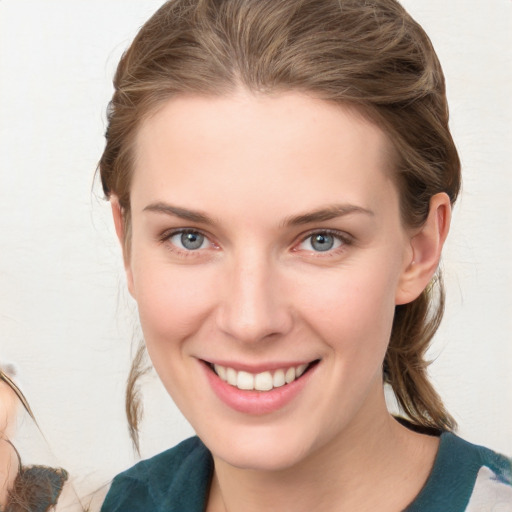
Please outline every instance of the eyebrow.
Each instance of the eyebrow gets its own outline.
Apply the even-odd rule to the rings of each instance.
[[[313,211],[285,218],[281,225],[284,226],[294,226],[326,221],[354,213],[359,213],[374,217],[374,212],[368,209],[354,205],[349,204],[345,205],[332,205]],[[162,202],[157,202],[146,206],[143,211],[147,211],[166,214],[193,222],[209,225],[214,225],[213,219],[201,211],[187,209]]]
[[[359,206],[348,204],[337,205],[335,204],[310,212],[286,218],[282,224],[285,226],[294,226],[326,221],[354,213],[358,213],[365,214],[369,216],[375,216],[374,212],[368,209]]]
[[[212,219],[202,212],[175,206],[162,202],[158,202],[146,206],[143,211],[147,211],[159,213],[163,213],[169,215],[193,222],[211,225],[214,223]]]

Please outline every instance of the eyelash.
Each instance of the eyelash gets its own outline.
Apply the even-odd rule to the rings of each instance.
[[[324,251],[306,250],[315,257],[326,257],[339,255],[341,252],[345,251],[348,246],[353,245],[354,241],[353,237],[346,233],[331,229],[317,229],[309,232],[305,235],[301,237],[300,242],[294,246],[294,251],[298,251],[297,246],[318,235],[328,235],[338,240],[341,244],[338,247]]]
[[[336,239],[340,242],[340,246],[333,249],[329,249],[324,251],[305,250],[309,253],[314,255],[314,257],[327,257],[337,255],[345,250],[348,246],[353,245],[354,241],[353,237],[346,233],[331,229],[317,229],[309,232],[301,237],[298,243],[294,244],[292,251],[299,252],[298,246],[299,246],[316,235],[329,235]],[[182,249],[169,241],[176,235],[191,234],[195,234],[203,236],[215,249],[219,247],[211,241],[211,237],[199,230],[190,228],[191,229],[178,229],[164,232],[158,238],[159,242],[166,245],[169,250],[182,256],[187,257],[192,257],[200,255],[201,249],[192,250]]]
[[[204,233],[199,230],[190,228],[191,229],[178,229],[167,231],[163,233],[158,238],[160,243],[164,244],[171,252],[176,253],[183,257],[192,257],[199,256],[202,251],[199,249],[195,250],[191,250],[183,249],[177,246],[171,242],[172,238],[177,235],[190,234],[195,234],[200,235],[206,239],[212,247],[217,247],[216,244],[211,241],[211,237]]]

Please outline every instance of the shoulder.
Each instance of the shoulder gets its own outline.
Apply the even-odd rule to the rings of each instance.
[[[203,510],[207,492],[213,469],[213,463],[210,453],[201,441],[195,436],[182,442],[173,448],[141,462],[115,477],[102,507],[101,512],[133,512],[150,510],[154,512],[162,511]]]
[[[406,512],[414,512],[418,511],[427,512],[445,509],[455,512],[473,512],[485,510],[498,510],[502,512],[512,512],[512,460],[487,448],[470,443],[451,433],[444,433],[441,437],[439,450],[430,476],[425,486]]]
[[[498,510],[501,512],[512,512],[512,460],[487,448],[467,443],[474,453],[474,457],[476,461],[477,471],[467,509],[467,512],[476,512],[491,507],[490,510]]]

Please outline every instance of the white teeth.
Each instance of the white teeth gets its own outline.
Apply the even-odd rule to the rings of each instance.
[[[238,374],[237,383],[237,387],[242,390],[253,390],[254,388],[254,376],[248,372],[240,371]]]
[[[308,365],[306,364],[305,364],[298,366],[296,369],[296,378],[299,378],[305,371]]]
[[[284,385],[286,383],[284,370],[279,369],[275,372],[273,378],[273,387],[280,387]]]
[[[237,385],[237,373],[234,369],[230,368],[227,368],[226,371],[227,382],[231,385],[236,387]]]
[[[290,367],[292,368],[288,368],[285,375],[285,380],[287,384],[289,384],[295,380],[296,376],[296,371],[294,367]]]
[[[219,377],[224,381],[227,381],[226,368],[219,365],[214,365],[214,368]]]
[[[269,371],[257,374],[254,381],[254,389],[261,391],[267,391],[273,389],[273,379],[271,374]]]
[[[215,363],[214,369],[219,378],[229,384],[242,390],[247,390],[268,391],[291,383],[295,380],[303,375],[310,364],[303,364],[296,367],[290,367],[286,369],[279,369],[274,372],[266,371],[256,374],[252,374],[245,371],[237,371],[230,367],[225,367]]]

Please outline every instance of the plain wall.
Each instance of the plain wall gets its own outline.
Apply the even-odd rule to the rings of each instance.
[[[103,145],[106,106],[112,91],[111,80],[116,63],[141,24],[161,2],[153,0],[1,0],[0,5],[0,359],[14,361],[21,370],[21,382],[58,463],[70,471],[80,493],[92,492],[134,461],[124,417],[124,382],[129,368],[132,340],[137,338],[135,307],[126,291],[119,247],[114,235],[109,206],[92,180]],[[509,0],[429,0],[405,0],[404,4],[430,34],[446,72],[451,113],[451,126],[463,163],[464,186],[462,198],[455,209],[452,230],[443,258],[448,298],[445,319],[431,350],[433,381],[459,424],[462,437],[512,455],[512,218],[510,202],[512,195],[512,104],[509,96],[512,79],[512,4]],[[142,439],[143,455],[150,455],[176,443],[192,432],[154,377],[149,377],[145,391],[147,419]]]

